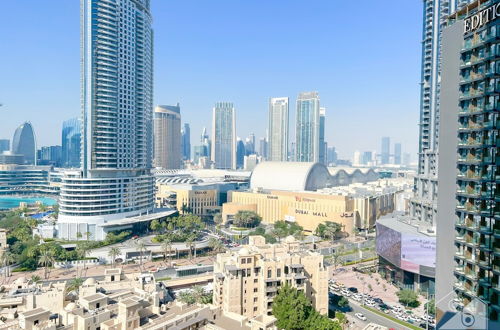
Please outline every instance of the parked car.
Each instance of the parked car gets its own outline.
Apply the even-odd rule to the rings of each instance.
[[[355,316],[359,319],[363,321],[365,321],[368,319],[361,313],[355,313]]]
[[[354,293],[358,293],[358,289],[355,287],[349,287],[348,290]]]

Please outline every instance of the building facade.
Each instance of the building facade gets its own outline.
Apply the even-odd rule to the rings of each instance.
[[[191,160],[191,152],[190,131],[190,127],[188,123],[184,123],[183,127],[181,131],[182,151],[182,156],[183,160]]]
[[[235,110],[232,102],[218,102],[213,109],[212,126],[212,131],[211,160],[215,163],[215,168],[222,169],[236,169],[236,139],[235,116]]]
[[[79,168],[81,165],[80,157],[81,159],[81,123],[79,118],[74,118],[63,122],[61,143],[62,141],[62,167],[73,168]]]
[[[328,272],[323,262],[323,256],[316,252],[304,251],[300,248],[300,243],[291,236],[287,237],[282,244],[266,244],[263,236],[250,236],[248,245],[236,250],[218,254],[214,267],[214,279],[213,304],[226,312],[230,312],[249,317],[256,317],[262,315],[272,315],[272,303],[280,287],[287,284],[304,293],[318,312],[324,315],[328,314]]]
[[[279,98],[271,98],[269,101],[269,130],[268,153],[268,159],[271,161],[287,161],[288,159],[289,126],[289,97],[281,97]]]
[[[318,161],[321,163],[326,165],[326,154],[327,144],[325,140],[325,135],[326,113],[326,108],[322,107],[320,108],[319,119],[319,124],[320,122],[319,129],[319,157]]]
[[[297,100],[296,121],[296,133],[295,160],[298,162],[318,162],[320,153],[320,103],[319,94],[316,92],[307,92],[303,93],[300,93]]]
[[[476,2],[466,10],[460,11],[455,15],[464,19],[464,30],[462,48],[460,54],[460,79],[459,86],[455,86],[459,91],[457,163],[455,235],[455,281],[454,288],[460,298],[464,300],[464,305],[478,298],[488,306],[487,317],[492,321],[498,321],[500,316],[500,239],[498,235],[500,229],[500,70],[500,1],[491,1],[483,4]],[[480,16],[482,24],[476,24]]]
[[[173,106],[163,105],[155,107],[154,114],[154,167],[166,169],[177,169],[181,168],[181,160],[183,156],[181,148],[182,143],[181,128],[181,117],[179,104]]]
[[[395,143],[394,146],[394,164],[399,165],[403,164],[402,163],[402,150],[401,143]]]
[[[16,129],[12,142],[12,153],[18,155],[23,155],[24,159],[24,163],[28,165],[36,165],[36,142],[34,130],[30,122],[25,122]]]
[[[68,239],[76,239],[78,233],[90,232],[90,239],[103,239],[106,234],[103,225],[112,221],[152,212],[154,203],[153,178],[150,172],[152,164],[153,149],[152,145],[153,43],[152,20],[149,0],[124,0],[120,1],[100,0],[83,0],[81,4],[82,108],[82,169],[78,171],[68,171],[63,178],[60,199],[60,210],[58,222],[60,237]]]

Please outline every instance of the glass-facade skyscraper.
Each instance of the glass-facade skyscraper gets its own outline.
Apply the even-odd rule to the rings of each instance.
[[[322,107],[320,109],[319,118],[320,122],[319,131],[319,162],[323,164],[326,164],[326,148],[325,135],[326,113],[326,108]]]
[[[12,142],[12,153],[18,155],[23,155],[24,159],[24,163],[30,165],[36,165],[36,154],[37,150],[34,130],[30,122],[25,122],[18,127],[15,132]]]
[[[10,149],[10,140],[8,139],[0,139],[0,153],[2,153],[4,151],[9,151]]]
[[[152,164],[152,152],[153,34],[149,0],[81,0],[82,109],[82,170],[66,172],[62,180],[58,226],[60,238],[75,239],[79,233],[90,233],[91,239],[103,239],[106,234],[105,228],[113,221],[151,212],[154,204],[153,178],[150,172]]]
[[[299,162],[318,162],[320,159],[320,101],[318,92],[305,92],[299,94],[297,101],[296,120],[296,135],[295,156],[295,160]]]
[[[381,142],[381,164],[389,164],[390,162],[390,137],[382,137]]]
[[[181,142],[182,140],[181,147],[183,160],[190,160],[191,158],[191,152],[190,131],[190,127],[188,123],[184,123],[183,127],[181,131]]]
[[[79,118],[74,118],[63,122],[62,133],[62,166],[69,168],[80,168],[81,164],[80,158],[81,156],[81,124]]]
[[[236,169],[236,142],[235,119],[235,110],[232,102],[217,102],[213,108],[212,127],[212,144],[211,159],[214,163],[216,168],[221,169]]]
[[[280,97],[278,98],[271,98],[269,101],[269,130],[268,153],[268,159],[271,161],[287,161],[288,159],[289,126],[289,97]]]

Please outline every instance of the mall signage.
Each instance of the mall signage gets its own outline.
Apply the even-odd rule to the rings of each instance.
[[[466,34],[474,31],[492,21],[500,17],[500,3],[496,3],[496,4],[484,9],[469,17],[464,20],[464,34]]]

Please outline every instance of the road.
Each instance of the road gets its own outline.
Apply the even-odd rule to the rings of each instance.
[[[384,326],[388,328],[393,328],[398,330],[402,329],[407,330],[411,330],[411,328],[402,325],[387,318],[370,311],[360,306],[355,300],[349,299],[349,303],[352,309],[352,311],[348,313],[355,317],[354,314],[359,312],[366,316],[368,322],[372,322]]]

